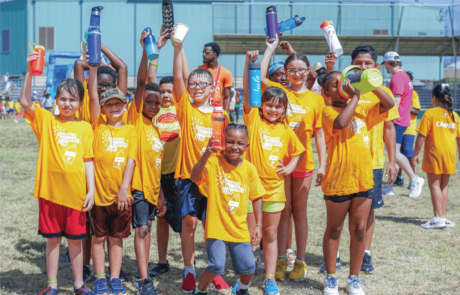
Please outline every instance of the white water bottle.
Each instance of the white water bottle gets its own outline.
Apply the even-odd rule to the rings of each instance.
[[[327,41],[329,48],[330,51],[336,51],[335,55],[338,57],[342,55],[343,55],[343,49],[338,39],[335,29],[334,29],[332,21],[328,21],[324,20],[320,27]]]

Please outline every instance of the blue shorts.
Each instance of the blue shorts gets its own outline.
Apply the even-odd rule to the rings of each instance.
[[[340,203],[348,201],[350,201],[354,198],[359,197],[369,198],[373,198],[373,189],[370,189],[370,190],[363,192],[356,193],[352,194],[339,196],[335,195],[329,195],[331,196],[324,195],[324,200],[329,201],[327,200],[331,201],[335,203]]]
[[[406,131],[407,127],[399,126],[401,125],[394,124],[396,132],[396,144],[402,144],[405,131]]]
[[[207,198],[202,195],[199,190],[197,185],[189,179],[179,179],[178,182],[179,189],[180,209],[181,207],[180,216],[181,219],[188,215],[195,217],[202,221],[206,219]]]
[[[207,239],[208,247],[207,251],[208,261],[208,266],[206,270],[211,273],[217,275],[221,275],[225,274],[226,252],[226,247],[228,247],[232,261],[233,267],[236,275],[243,275],[255,273],[255,268],[254,255],[252,249],[251,243],[248,242],[244,243],[238,243],[226,242],[214,239]]]
[[[383,173],[383,169],[374,169],[373,172],[373,176],[374,185],[372,199],[371,209],[376,209],[381,208],[384,204],[382,196],[382,187]]]
[[[173,173],[161,175],[161,186],[164,196],[167,210],[165,216],[160,218],[165,218],[168,223],[175,232],[181,232],[182,226],[182,222],[180,216],[180,210],[178,192],[178,181],[174,177],[175,172],[171,172]]]
[[[132,227],[135,228],[144,226],[148,226],[150,222],[154,221],[156,213],[156,206],[152,204],[146,200],[142,191],[134,190],[133,189],[132,194],[134,201],[132,207]]]
[[[403,136],[403,138],[402,143],[400,151],[408,158],[410,158],[414,157],[414,147],[415,137],[416,136],[407,134]]]

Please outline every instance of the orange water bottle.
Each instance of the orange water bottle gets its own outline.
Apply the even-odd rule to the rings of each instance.
[[[212,117],[212,132],[213,140],[217,140],[221,141],[218,143],[214,143],[211,147],[219,147],[222,151],[223,149],[224,143],[225,121],[225,116],[222,109],[222,105],[214,105]]]
[[[34,75],[38,75],[38,76],[43,74],[44,62],[45,54],[45,50],[44,46],[37,45],[33,43],[29,43],[29,47],[32,51],[33,50],[39,54],[38,58],[35,60],[31,61],[31,73]],[[31,46],[32,44],[34,47],[33,49]]]

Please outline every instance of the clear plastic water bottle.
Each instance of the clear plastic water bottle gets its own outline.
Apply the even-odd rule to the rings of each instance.
[[[213,113],[211,118],[212,120],[212,132],[213,140],[218,140],[221,142],[217,143],[213,143],[212,147],[219,147],[222,151],[224,144],[225,120],[225,114],[224,116],[222,105],[214,105],[213,109]]]

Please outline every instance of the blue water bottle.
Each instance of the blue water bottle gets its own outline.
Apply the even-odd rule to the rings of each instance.
[[[89,65],[93,67],[101,64],[101,42],[100,19],[100,14],[103,7],[99,6],[97,7],[93,7],[92,9],[90,21],[90,26],[88,30],[87,44],[89,59],[88,61]]]
[[[295,17],[289,19],[278,24],[278,33],[282,33],[286,31],[291,30],[301,25],[302,25],[306,18],[305,16],[301,17],[300,18],[297,14]],[[265,33],[268,37],[269,35],[267,31],[267,28],[264,28],[265,32]]]
[[[259,62],[251,62],[249,65],[249,105],[252,107],[260,107],[261,105],[261,71],[260,73],[261,66]]]
[[[159,57],[158,50],[155,37],[154,36],[150,27],[148,27],[143,31],[146,31],[148,34],[146,38],[143,40],[146,51],[146,55],[147,54],[149,60],[153,60],[158,58]]]

